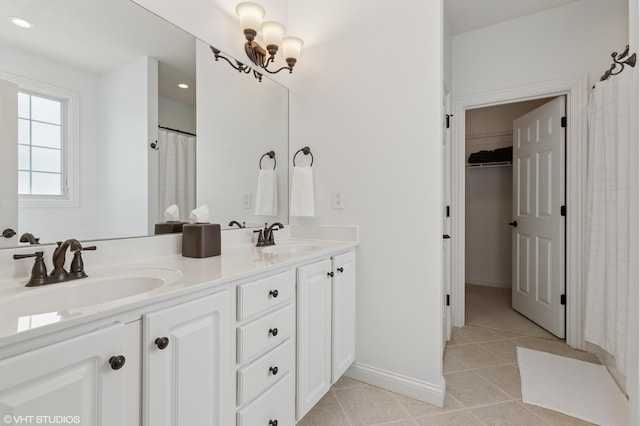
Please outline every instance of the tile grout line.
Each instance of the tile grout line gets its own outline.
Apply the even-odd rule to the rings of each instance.
[[[333,392],[339,407],[343,414],[349,425],[349,426],[353,426],[353,423],[346,412],[338,395],[335,391],[331,390]],[[359,387],[361,386],[351,386],[349,387],[341,388],[343,389]],[[363,387],[367,385],[362,386]]]

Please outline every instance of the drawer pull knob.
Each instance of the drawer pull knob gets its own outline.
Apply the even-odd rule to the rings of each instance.
[[[169,339],[166,337],[159,337],[161,338],[156,338],[154,343],[157,345],[158,349],[163,350],[169,345]]]
[[[337,271],[341,273],[344,272],[344,268],[343,267],[339,267],[338,269],[337,267]]]
[[[328,271],[327,276],[332,278],[334,275],[334,273],[333,272],[329,272]]]
[[[277,298],[279,293],[278,292],[277,288],[276,290],[271,290],[269,293],[269,295],[273,297],[273,298]]]
[[[277,426],[278,424],[278,420],[270,420],[269,422],[269,426]]]
[[[271,328],[273,329],[269,329],[269,333],[273,336],[277,336],[278,332],[278,329],[276,328]]]
[[[125,365],[126,359],[124,356],[120,355],[118,356],[114,356],[109,359],[109,363],[110,365],[113,370],[118,370],[122,368]]]
[[[278,370],[279,371],[277,366],[273,367],[270,367],[269,370],[274,376],[278,374]]]

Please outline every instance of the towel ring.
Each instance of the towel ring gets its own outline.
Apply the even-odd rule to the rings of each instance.
[[[293,160],[293,165],[296,166],[295,161],[296,156],[301,152],[305,155],[311,155],[311,161],[310,166],[314,165],[313,164],[313,155],[309,147],[307,146],[305,146],[297,151],[294,155]]]
[[[267,152],[261,156],[260,160],[259,161],[259,169],[262,170],[262,168],[261,163],[264,157],[267,156],[272,159],[274,160],[273,170],[274,169],[275,171],[276,166],[276,162],[275,153],[272,149],[272,151]]]

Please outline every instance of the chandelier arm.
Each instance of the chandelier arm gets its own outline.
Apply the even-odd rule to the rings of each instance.
[[[284,66],[274,71],[272,71],[266,68],[266,66],[262,67],[262,69],[271,74],[275,74],[280,72],[281,71],[285,70],[289,70],[290,74],[292,72],[292,68],[288,66]]]

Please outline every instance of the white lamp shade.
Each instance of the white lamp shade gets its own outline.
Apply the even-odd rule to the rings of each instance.
[[[236,12],[240,19],[240,25],[243,30],[249,29],[253,30],[257,33],[260,29],[261,22],[265,14],[265,10],[259,5],[255,3],[249,2],[240,2],[236,7]]]
[[[303,44],[303,40],[297,37],[293,37],[289,36],[282,39],[283,56],[286,59],[292,58],[298,60],[300,55],[301,48]]]
[[[277,22],[272,21],[268,21],[263,23],[261,27],[264,44],[267,46],[272,45],[280,46],[282,42],[285,29],[283,25]]]

